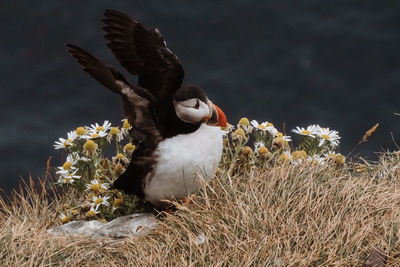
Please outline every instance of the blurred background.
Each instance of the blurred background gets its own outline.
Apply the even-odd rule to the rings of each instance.
[[[380,126],[368,142],[359,147],[354,153],[372,160],[376,158],[375,152],[397,149],[394,140],[400,145],[400,117],[393,114],[400,111],[400,2],[359,0],[329,1],[304,0],[300,1],[237,0],[169,1],[84,1],[2,0],[0,4],[0,84],[0,119],[0,188],[8,191],[17,185],[20,177],[39,176],[44,173],[47,159],[52,155],[52,166],[61,164],[62,153],[53,149],[53,142],[78,126],[109,120],[115,125],[120,123],[122,112],[119,98],[86,75],[65,50],[64,43],[71,43],[82,47],[108,63],[122,69],[108,50],[104,41],[101,21],[104,9],[115,9],[133,16],[145,25],[159,28],[170,49],[178,55],[186,72],[185,82],[199,85],[206,90],[210,98],[224,110],[233,125],[243,116],[262,121],[271,121],[281,131],[285,127],[288,134],[295,127],[316,124],[338,130],[342,137],[339,152],[346,155],[359,141],[367,130],[379,121]],[[129,76],[130,81],[135,81],[135,77]]]

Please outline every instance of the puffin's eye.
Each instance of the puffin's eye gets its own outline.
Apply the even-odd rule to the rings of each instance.
[[[196,102],[195,106],[192,108],[199,109],[200,104],[199,103],[199,99],[197,99]]]

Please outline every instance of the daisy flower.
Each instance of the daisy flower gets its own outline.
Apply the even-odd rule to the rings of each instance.
[[[88,161],[91,160],[83,156],[81,156],[76,152],[74,152],[72,153],[74,160],[75,158],[75,162],[80,161]]]
[[[259,122],[256,120],[252,120],[251,123],[252,126],[257,129],[265,132],[266,130],[267,132],[267,126],[268,122],[257,123]]]
[[[291,153],[293,159],[297,160],[301,160],[300,161],[308,158],[307,152],[303,150],[297,150]]]
[[[314,138],[315,138],[316,130],[315,124],[310,126],[309,125],[306,129],[302,127],[301,128],[297,126],[296,129],[294,129],[291,131],[300,135],[307,136]]]
[[[266,156],[267,155],[269,151],[268,150],[265,146],[260,146],[262,147],[257,148],[256,153],[256,155],[262,156]]]
[[[96,197],[98,196],[93,196],[92,201],[92,207],[94,204],[97,208],[98,207],[101,205],[109,206],[109,204],[108,199],[111,198],[107,196],[101,197],[102,196]]]
[[[70,147],[72,144],[73,146],[73,141],[76,139],[77,135],[75,132],[76,131],[72,131],[67,133],[67,139],[61,138],[59,138],[59,141],[56,141],[54,146],[56,150],[57,149],[67,148]]]
[[[291,136],[285,136],[280,132],[276,132],[275,137],[277,138],[281,138],[285,141],[287,142],[292,141],[291,138]]]
[[[273,140],[273,145],[277,145],[278,147],[285,148],[289,148],[289,146],[288,142],[292,141],[290,136],[284,136],[282,133],[278,132],[275,134],[275,138]]]
[[[113,203],[112,212],[114,212],[114,211],[122,206],[124,202],[123,199],[119,198],[116,198]]]
[[[129,119],[124,119],[120,121],[123,122],[123,127],[122,125],[121,131],[123,135],[128,135],[129,133],[129,131],[132,127],[128,120]]]
[[[275,136],[278,132],[278,130],[274,127],[272,123],[267,123],[266,128],[267,131],[270,135]]]
[[[63,213],[61,213],[60,216],[60,218],[63,224],[68,222],[69,221],[69,217],[67,216]]]
[[[318,155],[314,155],[312,156],[308,156],[307,160],[313,164],[322,165],[326,164],[325,163],[325,158]]]
[[[246,133],[244,129],[240,128],[236,129],[231,135],[231,136],[233,140],[238,139],[239,141],[243,140],[246,136]]]
[[[66,161],[64,163],[61,167],[58,167],[59,170],[55,173],[60,174],[66,174],[72,171],[78,170],[77,169],[77,168],[73,166],[76,162],[76,161],[71,153],[67,157]]]
[[[288,151],[283,152],[279,157],[278,160],[282,162],[288,162],[292,160],[292,156],[290,152]]]
[[[76,170],[71,173],[61,174],[59,181],[61,183],[73,184],[76,179],[80,179],[82,177],[78,175],[76,175],[77,170]]]
[[[83,146],[83,151],[87,154],[96,153],[98,148],[98,145],[92,140],[87,140]]]
[[[324,157],[327,159],[334,159],[336,156],[337,155],[336,152],[332,151],[327,152],[329,153],[324,154]]]
[[[324,155],[326,160],[331,160],[336,163],[340,165],[343,165],[345,162],[345,156],[342,155],[342,154],[334,152],[333,150],[332,152],[328,152],[330,153]]]
[[[120,153],[119,153],[117,154],[115,155],[117,156],[112,157],[112,160],[115,165],[117,163],[120,162],[128,163],[129,161],[124,154]]]
[[[239,129],[242,128],[246,133],[250,133],[251,132],[253,128],[250,124],[249,120],[245,117],[244,117],[240,119],[237,125],[238,130]]]
[[[101,211],[98,211],[98,207],[100,206],[91,206],[90,210],[87,212],[87,216],[89,217],[93,217]]]
[[[108,120],[104,121],[103,125],[99,125],[98,123],[92,124],[91,123],[91,127],[88,127],[89,135],[81,137],[88,139],[92,139],[96,138],[103,137],[107,136],[108,133],[106,132],[110,129],[111,125],[111,124]]]
[[[108,142],[111,142],[111,140],[114,136],[116,138],[117,142],[120,142],[123,138],[123,132],[122,132],[117,128],[119,127],[111,127],[109,132],[107,136],[107,138]]]
[[[86,134],[88,134],[88,130],[84,127],[80,126],[82,127],[77,127],[75,131],[75,132],[79,138],[86,138]]]
[[[245,156],[247,156],[253,154],[253,149],[252,151],[251,147],[247,146],[244,146],[241,150],[242,154]]]
[[[98,181],[100,180],[95,179],[90,181],[92,182],[91,183],[86,185],[87,190],[91,190],[95,192],[101,192],[107,190],[109,188],[109,184],[107,183],[102,183]]]
[[[136,146],[131,143],[127,143],[123,148],[123,150],[125,153],[129,153],[130,154],[135,150]]]
[[[318,134],[318,135],[321,139],[320,138],[319,146],[322,146],[325,142],[326,141],[330,143],[335,146],[336,146],[339,144],[339,140],[340,138],[337,131],[331,130],[328,129],[330,128],[321,128]]]

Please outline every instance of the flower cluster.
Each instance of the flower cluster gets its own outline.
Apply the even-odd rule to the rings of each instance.
[[[292,145],[292,137],[281,132],[270,122],[259,122],[255,120],[250,121],[246,118],[241,118],[235,128],[235,126],[229,124],[223,131],[224,135],[224,149],[223,158],[221,164],[223,169],[230,173],[236,170],[240,170],[244,166],[264,166],[271,163],[278,162],[289,162],[294,164],[298,164],[306,161],[315,164],[323,165],[333,163],[339,166],[345,165],[345,156],[335,152],[338,146],[340,138],[337,131],[315,125],[308,126],[307,128],[297,127],[291,131],[299,136],[294,139],[298,139],[298,146]]]
[[[78,127],[73,131],[67,132],[67,139],[61,138],[54,145],[55,149],[63,149],[68,153],[64,162],[61,166],[57,167],[56,173],[57,179],[57,184],[61,186],[66,190],[73,189],[77,192],[77,205],[66,209],[60,210],[60,218],[63,223],[67,222],[72,218],[99,219],[106,219],[115,217],[119,214],[123,214],[136,207],[134,206],[135,199],[122,193],[109,189],[112,182],[124,171],[135,148],[131,140],[123,142],[126,139],[130,139],[129,135],[129,131],[132,127],[126,118],[121,127],[113,127],[109,121],[106,121],[101,125],[97,123],[87,126]],[[115,144],[115,155],[110,158],[105,156],[106,148],[113,143]],[[130,200],[129,204],[123,200]]]

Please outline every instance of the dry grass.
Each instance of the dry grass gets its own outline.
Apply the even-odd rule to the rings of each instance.
[[[400,152],[382,155],[381,160],[362,169],[362,173],[355,172],[353,166],[342,168],[325,168],[308,164],[298,165],[278,164],[262,170],[253,169],[230,177],[220,174],[208,184],[204,184],[198,195],[186,204],[176,203],[178,210],[172,214],[160,216],[160,225],[152,234],[136,239],[93,241],[87,238],[55,237],[45,232],[58,221],[55,207],[71,200],[68,196],[57,196],[50,202],[47,194],[28,185],[26,194],[16,194],[10,204],[0,202],[0,266],[7,266],[113,266],[266,266],[361,266],[374,246],[386,250],[389,266],[400,266],[400,231]],[[196,245],[196,236],[203,232],[207,239],[205,243]]]

